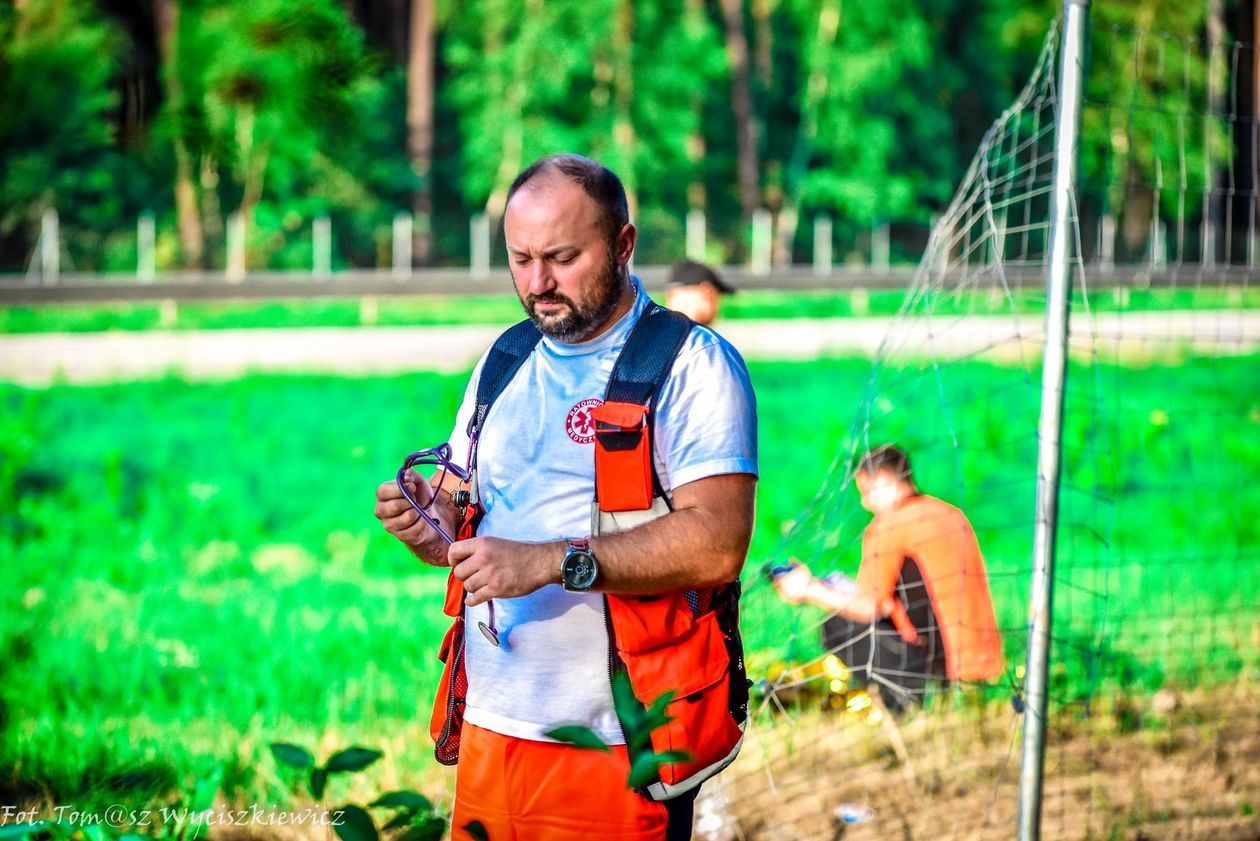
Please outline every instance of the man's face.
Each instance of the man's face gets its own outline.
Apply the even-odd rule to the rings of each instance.
[[[873,474],[860,472],[855,475],[855,483],[860,494],[862,507],[872,513],[876,514],[889,511],[896,507],[901,495],[900,483],[897,477],[885,470],[880,470]]]
[[[607,322],[630,292],[625,268],[634,244],[634,228],[628,224],[611,244],[596,204],[580,187],[561,175],[541,174],[519,190],[505,210],[505,229],[510,269],[517,293],[526,312],[542,333],[558,341],[572,343],[592,338]]]
[[[671,286],[666,289],[666,306],[670,309],[683,313],[700,325],[711,325],[718,314],[719,292],[710,282],[696,284]]]

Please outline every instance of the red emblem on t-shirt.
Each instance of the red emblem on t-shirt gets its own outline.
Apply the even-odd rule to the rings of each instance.
[[[603,402],[594,398],[584,400],[575,405],[568,413],[566,420],[566,430],[571,440],[579,444],[589,444],[593,442],[595,437],[595,425],[590,411]]]

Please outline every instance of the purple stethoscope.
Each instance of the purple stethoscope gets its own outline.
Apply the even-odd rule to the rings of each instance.
[[[455,540],[442,524],[433,509],[437,499],[436,489],[426,504],[421,505],[408,490],[405,483],[410,470],[422,466],[432,466],[440,470],[439,480],[432,487],[441,489],[449,472],[457,477],[464,486],[470,482],[470,470],[452,462],[452,451],[449,443],[444,443],[435,447],[411,453],[407,456],[397,474],[396,480],[400,492],[420,516],[450,545]],[[501,647],[501,641],[496,627],[494,601],[490,600],[486,602],[489,612],[489,624],[478,621],[478,628],[486,639],[495,647]],[[452,494],[453,502],[460,513],[461,519],[470,499],[470,491],[465,487]],[[469,456],[470,464],[476,443],[470,441]]]

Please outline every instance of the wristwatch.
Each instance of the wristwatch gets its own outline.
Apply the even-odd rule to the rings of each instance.
[[[599,572],[598,564],[587,539],[571,539],[567,541],[568,547],[561,564],[561,573],[562,585],[565,590],[581,592],[589,590],[596,582]]]

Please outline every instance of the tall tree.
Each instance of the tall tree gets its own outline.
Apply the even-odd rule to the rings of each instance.
[[[171,135],[176,167],[175,173],[174,196],[182,263],[187,268],[200,268],[204,266],[205,238],[193,176],[194,166],[183,131],[176,129]],[[179,8],[177,0],[154,0],[153,8],[162,65],[162,77],[169,111],[177,122],[186,117],[186,108],[179,68]]]
[[[613,143],[616,151],[615,160],[620,163],[620,173],[627,191],[632,219],[637,213],[636,141],[636,134],[633,111],[633,101],[635,93],[634,77],[635,73],[634,59],[635,11],[633,0],[621,0],[617,9],[612,41],[615,113],[613,127]]]
[[[433,254],[432,218],[433,210],[433,179],[432,175],[434,132],[435,82],[435,0],[413,0],[410,19],[410,37],[407,74],[407,154],[417,181],[413,199],[413,260],[420,265],[430,264]]]
[[[725,26],[727,56],[731,75],[731,107],[734,115],[738,152],[737,174],[741,207],[746,220],[760,204],[759,129],[751,97],[751,73],[749,47],[744,21],[742,0],[720,0]]]
[[[18,4],[0,4],[0,249],[8,270],[22,270],[38,232],[38,221],[45,210],[56,209],[61,215],[61,241],[81,244],[82,262],[63,258],[62,265],[85,271],[99,267],[106,235],[116,227],[118,216],[130,208],[125,198],[133,171],[116,147],[114,119],[120,98],[115,88],[124,41],[121,33],[85,0],[25,0]]]

